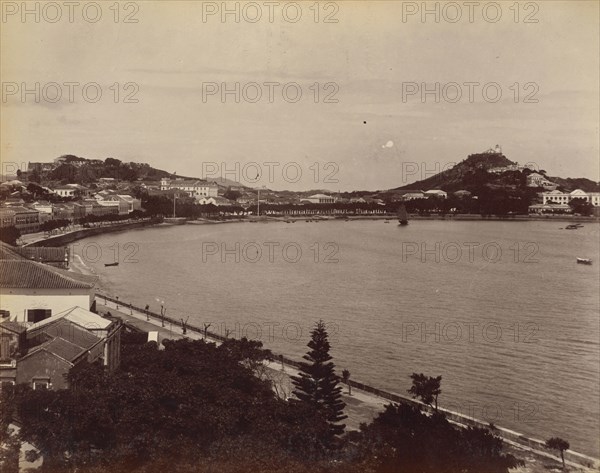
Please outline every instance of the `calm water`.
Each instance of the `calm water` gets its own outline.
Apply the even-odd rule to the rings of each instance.
[[[305,353],[311,325],[321,318],[329,324],[337,369],[349,368],[353,379],[406,395],[412,372],[443,376],[440,405],[543,439],[558,435],[568,440],[574,450],[599,456],[600,379],[599,330],[599,226],[590,224],[577,231],[560,230],[561,222],[470,222],[414,221],[407,228],[380,221],[336,221],[313,223],[301,221],[294,223],[251,223],[153,228],[100,236],[78,242],[76,253],[101,276],[101,287],[107,292],[159,312],[162,299],[169,315],[199,325],[211,323],[210,331],[261,339],[268,348],[298,358]],[[594,266],[576,265],[575,257],[592,257]],[[104,268],[104,263],[115,261],[117,248],[120,266]],[[94,262],[97,245],[103,250],[99,262]]]

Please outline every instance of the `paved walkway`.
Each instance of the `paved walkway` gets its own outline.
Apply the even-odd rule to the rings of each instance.
[[[204,338],[203,334],[188,329],[185,336],[181,327],[170,325],[167,321],[163,328],[160,321],[153,318],[148,319],[145,314],[121,305],[117,310],[117,305],[110,301],[105,301],[101,296],[96,298],[98,313],[110,312],[112,316],[117,316],[130,325],[147,332],[152,331],[158,331],[159,343],[166,339],[180,339],[185,337],[195,340]],[[349,416],[345,421],[347,430],[358,430],[360,423],[368,423],[377,416],[390,401],[375,395],[352,388],[352,395],[348,395],[347,386],[343,385],[343,400],[346,404],[345,414]],[[513,470],[516,473],[548,473],[548,471],[562,471],[559,457],[503,439],[506,446],[505,450],[526,461],[526,466]],[[274,382],[274,389],[279,396],[285,398],[291,396],[292,388],[290,376],[297,374],[297,370],[293,367],[285,365],[278,361],[274,361],[265,364],[265,372],[260,374]],[[567,471],[586,473],[599,472],[598,465],[594,468],[585,468],[575,463],[567,461]],[[208,338],[210,342],[220,343],[220,341]]]

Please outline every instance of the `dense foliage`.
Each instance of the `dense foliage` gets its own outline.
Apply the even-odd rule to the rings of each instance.
[[[10,420],[18,420],[22,427],[20,435],[38,448],[44,457],[42,472],[118,473],[123,472],[277,472],[306,473],[311,472],[378,473],[404,471],[415,473],[458,473],[505,472],[517,463],[514,458],[502,454],[502,441],[484,429],[461,429],[449,423],[442,414],[427,414],[410,405],[390,405],[370,424],[340,438],[333,450],[327,442],[331,437],[331,419],[314,406],[315,393],[288,401],[275,395],[272,382],[262,360],[272,360],[272,354],[256,341],[230,339],[219,346],[199,340],[164,341],[164,350],[159,350],[155,343],[141,343],[144,338],[123,335],[122,364],[118,371],[108,376],[98,365],[87,365],[70,374],[71,389],[57,391],[33,390],[25,385],[3,389],[0,407],[0,427],[4,433]],[[329,363],[326,331],[316,328],[311,341],[314,360],[322,359],[322,368]],[[8,471],[15,471],[15,448],[0,451],[0,465]],[[314,364],[306,369],[315,375]]]
[[[21,235],[20,230],[13,226],[5,227],[0,228],[0,240],[12,246],[16,246],[17,242]]]

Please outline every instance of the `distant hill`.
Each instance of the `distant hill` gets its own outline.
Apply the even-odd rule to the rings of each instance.
[[[485,152],[470,155],[464,160],[449,169],[427,178],[404,186],[391,189],[387,192],[414,190],[422,190],[441,189],[448,192],[460,190],[478,191],[483,187],[495,188],[508,187],[524,187],[526,183],[526,176],[532,172],[539,172],[545,175],[545,171],[527,169],[508,159],[504,154],[490,150]],[[585,178],[564,178],[547,176],[548,179],[558,185],[560,190],[571,191],[577,189],[581,189],[587,192],[600,192],[600,184]],[[495,167],[495,172],[488,172]]]
[[[202,179],[192,176],[182,176],[155,168],[146,163],[126,162],[110,157],[104,160],[83,158],[73,155],[63,155],[52,163],[29,163],[29,169],[25,176],[28,180],[36,182],[67,181],[71,183],[78,183],[83,185],[95,182],[100,178],[113,178],[122,181],[158,181],[163,178],[171,178]],[[231,186],[242,186],[234,181],[221,178],[210,179],[225,188]]]

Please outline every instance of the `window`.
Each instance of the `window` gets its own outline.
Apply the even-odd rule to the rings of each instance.
[[[34,390],[43,389],[49,389],[50,386],[49,379],[33,379],[32,384],[34,386],[32,386]]]
[[[27,321],[30,322],[35,323],[43,320],[50,317],[52,311],[49,309],[29,309],[27,312]]]
[[[12,379],[4,378],[0,378],[0,392],[10,386],[14,386],[15,385],[15,381]]]

